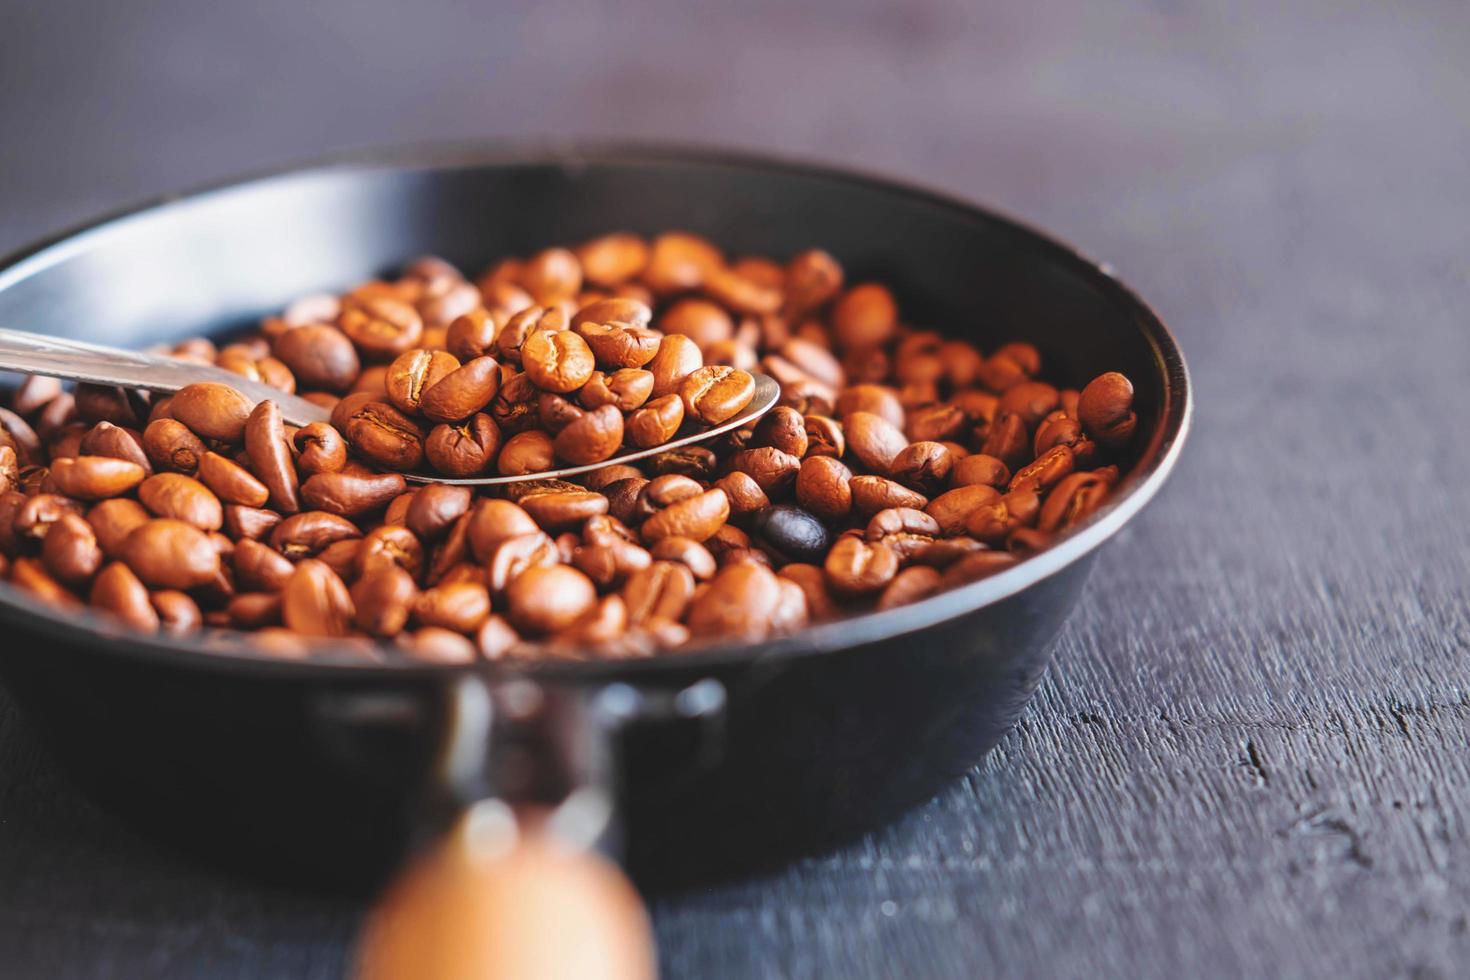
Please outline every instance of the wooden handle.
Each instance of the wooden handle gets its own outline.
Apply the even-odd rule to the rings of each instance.
[[[419,860],[392,886],[367,923],[358,951],[355,980],[648,980],[656,975],[656,959],[648,916],[635,889],[613,862],[564,844],[544,832],[520,830],[509,820],[506,828],[486,830],[467,815],[435,850]]]

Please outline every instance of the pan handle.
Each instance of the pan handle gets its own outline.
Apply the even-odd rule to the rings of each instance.
[[[619,683],[597,688],[546,686],[467,671],[450,688],[445,733],[429,804],[454,812],[450,831],[412,862],[368,919],[359,944],[354,975],[359,980],[475,980],[534,977],[642,980],[656,975],[656,957],[649,919],[636,890],[606,852],[617,850],[616,742],[624,726],[672,716],[716,727],[724,709],[724,689],[710,679],[673,693],[643,691]]]

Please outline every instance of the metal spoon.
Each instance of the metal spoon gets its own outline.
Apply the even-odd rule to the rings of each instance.
[[[131,388],[172,393],[189,384],[212,381],[231,386],[254,401],[271,400],[276,402],[285,421],[298,425],[329,421],[330,411],[314,403],[220,368],[137,351],[110,347],[74,340],[0,328],[0,370]],[[573,476],[615,464],[626,463],[704,441],[747,425],[775,406],[781,393],[775,379],[751,371],[756,383],[754,397],[745,409],[720,425],[694,432],[649,449],[631,450],[596,463],[516,476],[452,478],[432,473],[405,473],[405,478],[411,482],[468,485],[496,485]]]

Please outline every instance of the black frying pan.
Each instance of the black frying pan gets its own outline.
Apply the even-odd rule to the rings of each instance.
[[[1014,722],[1044,672],[1052,639],[1079,595],[1096,550],[1153,497],[1177,458],[1191,413],[1187,370],[1173,339],[1150,309],[1107,271],[1068,248],[986,210],[931,193],[837,171],[735,155],[621,147],[510,153],[480,148],[354,156],[167,199],[61,235],[0,264],[0,325],[127,346],[243,328],[302,293],[343,288],[430,252],[475,272],[493,259],[622,229],[646,233],[681,227],[705,234],[731,252],[785,255],[814,244],[837,254],[853,280],[880,278],[894,286],[907,320],[991,346],[1024,338],[1042,349],[1050,379],[1077,386],[1103,370],[1121,370],[1135,382],[1140,420],[1137,457],[1107,507],[1065,540],[1004,573],[910,606],[814,628],[755,647],[716,647],[640,662],[539,664],[519,673],[537,686],[508,688],[505,669],[488,668],[468,681],[464,670],[326,656],[310,662],[278,662],[237,646],[115,635],[89,617],[64,617],[0,586],[0,674],[84,787],[152,834],[252,869],[320,882],[376,880],[434,815],[485,792],[553,802],[575,787],[596,788],[621,816],[629,865],[644,882],[676,881],[775,860],[858,833],[929,797],[943,782],[971,768]],[[466,761],[466,734],[484,736],[495,718],[488,754]],[[448,736],[458,736],[453,776],[442,766]]]

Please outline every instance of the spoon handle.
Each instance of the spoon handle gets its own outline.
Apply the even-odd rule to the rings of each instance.
[[[286,420],[298,426],[326,420],[331,416],[328,410],[267,385],[217,367],[137,351],[114,348],[75,340],[0,328],[0,369],[72,380],[170,393],[192,383],[210,381],[228,384],[255,401],[274,400]]]

